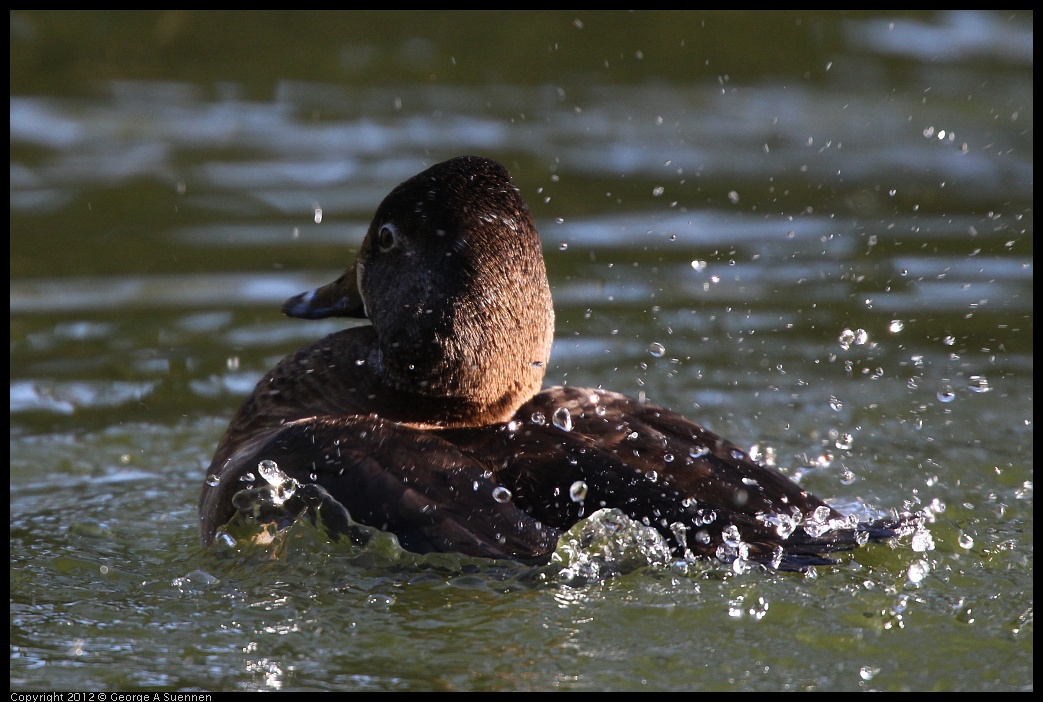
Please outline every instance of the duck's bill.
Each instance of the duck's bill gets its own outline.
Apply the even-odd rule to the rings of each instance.
[[[287,300],[282,307],[282,312],[291,317],[309,319],[318,319],[338,316],[342,317],[365,318],[366,314],[362,298],[358,290],[356,271],[354,266],[332,283],[297,295]]]

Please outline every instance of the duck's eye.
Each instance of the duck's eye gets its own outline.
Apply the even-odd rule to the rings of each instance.
[[[381,252],[387,252],[395,246],[396,240],[396,233],[394,228],[392,225],[386,224],[379,229],[377,236],[377,243]]]

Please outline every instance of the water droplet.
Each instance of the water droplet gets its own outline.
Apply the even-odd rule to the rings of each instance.
[[[834,411],[839,412],[843,409],[843,404],[838,398],[834,396],[830,396],[829,400],[829,404],[830,408]]]
[[[754,518],[770,526],[774,526],[776,532],[780,538],[785,539],[789,538],[796,529],[799,523],[799,519],[793,516],[783,513],[757,513]]]
[[[836,448],[843,450],[848,450],[852,448],[853,442],[853,435],[849,433],[844,433],[838,437],[835,443]]]
[[[499,503],[506,503],[511,499],[512,495],[509,489],[502,486],[498,486],[492,489],[492,495],[494,500]]]
[[[972,548],[974,544],[973,538],[969,535],[965,533],[961,533],[958,538],[958,542],[961,547],[968,550]]]
[[[208,486],[215,487],[220,484],[220,478],[217,474],[207,475],[206,483]]]
[[[258,472],[263,479],[271,485],[277,487],[281,485],[287,480],[287,476],[279,469],[277,463],[271,460],[261,460],[258,465]]]
[[[588,492],[588,485],[583,481],[575,481],[570,487],[569,492],[571,500],[575,502],[581,502],[585,500]]]
[[[891,321],[888,328],[890,332],[896,334],[900,332],[904,329],[904,321],[895,319]]]
[[[853,330],[845,328],[841,333],[838,338],[839,343],[842,349],[848,350],[852,344],[859,345],[865,344],[868,339],[868,332],[861,328]]]
[[[566,251],[568,248],[568,243],[566,242],[561,242],[558,247],[560,251]]]
[[[986,376],[972,375],[969,379],[969,388],[972,392],[983,393],[991,391],[992,389]]]
[[[934,550],[935,546],[930,532],[926,529],[922,529],[914,533],[910,541],[910,548],[916,552],[924,552]]]
[[[728,524],[722,531],[722,538],[725,544],[726,545],[735,548],[742,544],[741,535],[737,527],[732,524]]]
[[[922,581],[930,572],[930,565],[925,561],[921,560],[910,564],[907,575],[909,582],[916,584]]]
[[[653,342],[648,346],[648,350],[651,355],[657,358],[662,357],[665,353],[665,349],[664,345],[658,342]]]
[[[546,423],[546,419],[545,415],[541,412],[536,411],[531,416],[531,423],[538,425],[543,425]]]
[[[707,262],[704,260],[692,260],[690,266],[696,271],[703,271],[707,266]]]
[[[663,195],[666,189],[662,186],[656,186],[652,192],[653,196],[658,197]]]
[[[571,431],[573,425],[571,415],[569,411],[566,407],[559,407],[553,412],[552,419],[554,425],[563,431]]]
[[[759,464],[774,467],[777,460],[777,450],[771,446],[763,446],[759,444],[754,444],[748,452],[750,459]]]
[[[938,400],[944,403],[949,403],[955,400],[956,395],[951,386],[947,385],[941,388],[937,393]]]
[[[696,459],[705,456],[711,452],[708,447],[700,445],[695,445],[689,448],[689,456]]]

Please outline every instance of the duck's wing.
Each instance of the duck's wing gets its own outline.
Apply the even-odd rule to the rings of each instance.
[[[784,569],[805,570],[808,566],[833,562],[825,554],[855,547],[869,536],[880,540],[895,535],[887,524],[857,525],[777,471],[757,463],[736,446],[664,407],[638,402],[617,393],[578,388],[550,388],[519,409],[514,430],[497,433],[499,446],[491,446],[491,436],[460,429],[449,439],[484,462],[493,463],[500,457],[497,479],[510,487],[522,509],[559,529],[567,529],[582,516],[602,507],[613,507],[656,528],[682,552],[686,548],[698,556],[744,557]],[[543,423],[531,421],[533,416],[543,416]]]
[[[533,563],[546,563],[555,548],[560,531],[517,508],[507,488],[495,479],[493,469],[434,433],[369,416],[342,418],[314,418],[291,423],[270,436],[236,452],[200,502],[205,540],[234,515],[233,496],[239,490],[250,487],[239,479],[248,472],[256,475],[260,461],[274,461],[281,473],[303,485],[317,485],[346,510],[353,521],[396,534],[401,545],[412,552],[457,552],[471,556],[508,559]]]

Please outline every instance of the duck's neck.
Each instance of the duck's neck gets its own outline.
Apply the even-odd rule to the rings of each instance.
[[[423,313],[406,328],[386,330],[378,341],[375,370],[394,395],[413,397],[429,406],[444,423],[460,426],[472,426],[507,421],[521,405],[540,391],[552,346],[554,318],[549,289],[544,275],[541,285],[501,285],[498,289],[486,286],[479,295],[469,295],[461,301],[443,301],[426,309],[447,311],[438,319],[435,312]]]

